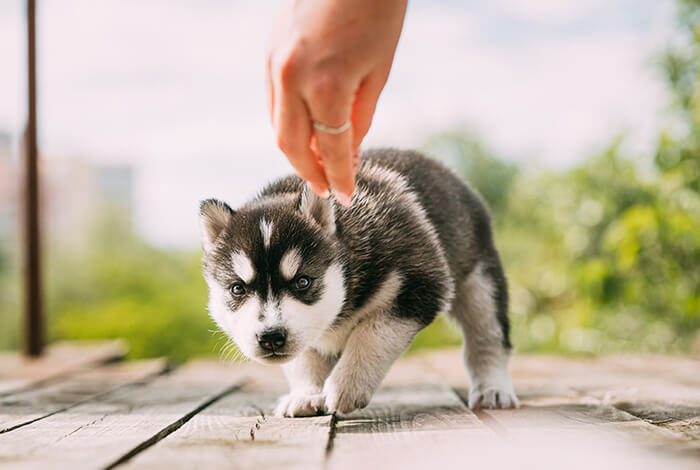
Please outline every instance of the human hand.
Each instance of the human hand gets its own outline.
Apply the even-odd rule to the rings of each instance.
[[[370,126],[378,98],[387,80],[401,31],[407,0],[298,0],[285,1],[268,43],[266,80],[269,111],[276,131],[278,145],[302,178],[308,181],[314,191],[322,197],[328,197],[330,186],[340,204],[349,206],[355,183],[355,171],[359,161],[360,145]],[[342,130],[349,121],[349,129],[337,133],[318,130],[324,126]],[[315,127],[312,122],[322,124]]]

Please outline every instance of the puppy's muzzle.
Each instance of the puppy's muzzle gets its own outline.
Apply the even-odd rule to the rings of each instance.
[[[261,333],[256,336],[259,345],[264,351],[274,352],[280,350],[285,346],[287,339],[287,331],[283,328],[271,328],[262,331]]]

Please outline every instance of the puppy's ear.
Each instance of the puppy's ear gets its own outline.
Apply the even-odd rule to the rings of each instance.
[[[205,252],[209,252],[213,247],[216,240],[230,222],[233,216],[234,212],[226,203],[215,199],[208,199],[200,202],[200,220],[202,236],[202,243]]]
[[[333,206],[329,199],[325,199],[321,198],[311,190],[307,183],[303,188],[298,204],[298,208],[301,213],[318,224],[329,234],[335,233],[335,218]]]

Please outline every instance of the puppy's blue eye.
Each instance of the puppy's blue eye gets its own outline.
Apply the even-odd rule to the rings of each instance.
[[[308,289],[311,285],[311,280],[309,277],[305,276],[300,276],[296,279],[295,284],[295,288],[299,291],[303,291]]]
[[[235,282],[230,288],[230,292],[231,292],[233,296],[239,297],[244,295],[246,291],[244,284],[239,282]]]

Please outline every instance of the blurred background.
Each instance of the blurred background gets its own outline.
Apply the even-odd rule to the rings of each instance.
[[[480,191],[492,208],[497,239],[510,281],[513,342],[519,352],[595,353],[629,351],[688,353],[700,351],[700,6],[699,0],[481,0],[457,1],[412,0],[394,66],[365,146],[417,147],[452,166]],[[130,342],[132,358],[167,355],[179,361],[195,355],[218,354],[224,342],[205,312],[207,292],[201,277],[197,201],[214,196],[239,205],[271,179],[292,171],[278,149],[266,113],[263,83],[264,42],[277,7],[277,2],[209,1],[41,0],[38,5],[38,81],[46,303],[49,340],[124,337]],[[21,187],[20,140],[26,117],[25,13],[23,0],[1,0],[0,5],[0,349],[17,349],[20,341],[21,290],[20,227]],[[442,319],[420,334],[411,350],[458,345],[461,337]]]

